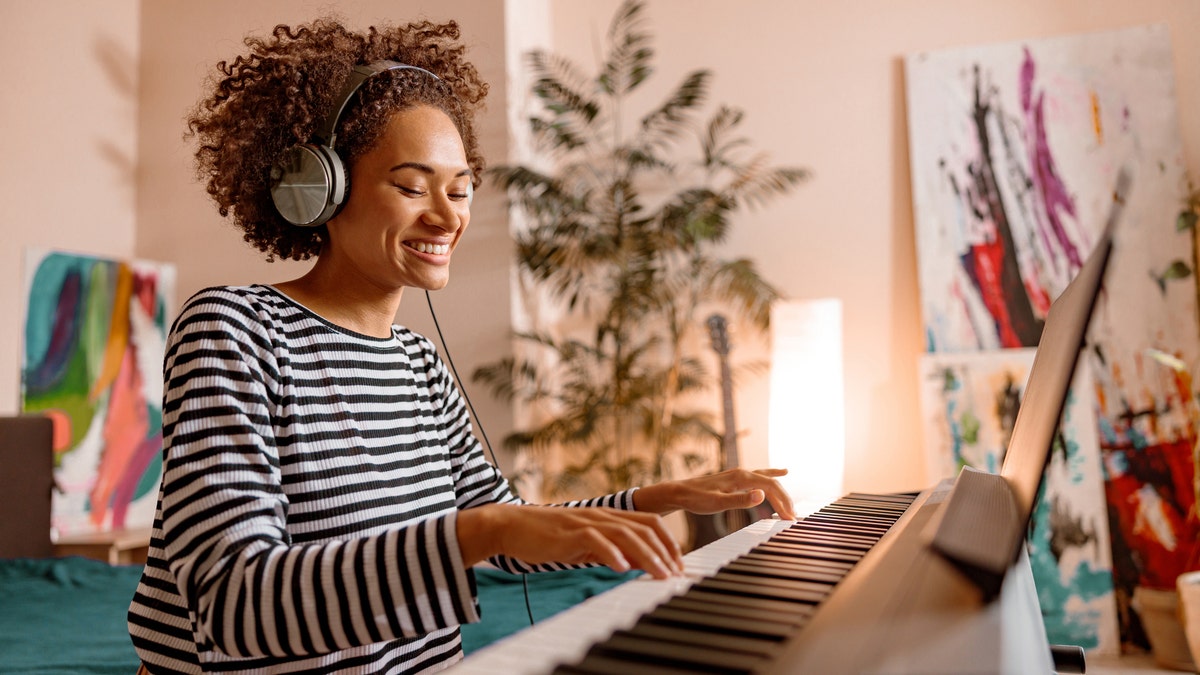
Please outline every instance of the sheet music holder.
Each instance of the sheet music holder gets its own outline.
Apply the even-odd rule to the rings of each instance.
[[[1122,170],[1117,179],[1113,204],[1101,236],[1083,267],[1051,306],[1036,352],[1010,441],[998,475],[966,467],[959,474],[931,538],[930,546],[968,576],[989,599],[996,596],[1007,572],[1020,554],[1079,357],[1084,345],[1087,330],[1112,247],[1113,230],[1125,203],[1131,181],[1128,173]]]

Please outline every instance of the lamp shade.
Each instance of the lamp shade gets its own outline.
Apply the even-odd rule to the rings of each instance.
[[[789,473],[781,481],[797,501],[827,501],[841,496],[843,490],[845,455],[845,416],[841,301],[837,299],[798,300],[774,303],[771,316],[771,365],[768,422],[768,453],[771,466],[788,469]]]

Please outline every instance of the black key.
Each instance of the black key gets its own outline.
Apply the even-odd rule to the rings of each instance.
[[[811,558],[856,563],[863,556],[843,551],[824,547],[775,542],[771,541],[759,545],[752,550],[773,553],[784,555],[790,555],[803,558]]]
[[[595,645],[589,653],[630,659],[639,663],[649,663],[676,668],[691,668],[698,673],[717,673],[723,675],[748,675],[768,662],[765,658],[743,653],[731,653],[718,650],[656,641],[629,635],[614,635],[604,642]]]
[[[865,542],[857,541],[851,538],[832,535],[818,535],[810,533],[781,533],[771,539],[771,541],[821,545],[863,552],[870,550],[874,545],[876,541]]]
[[[681,627],[691,626],[698,630],[703,629],[715,631],[722,631],[727,634],[772,641],[782,641],[794,633],[795,625],[752,619],[682,610],[663,606],[651,611],[639,619],[638,623],[648,623]]]
[[[747,583],[777,589],[811,593],[826,596],[833,589],[833,584],[820,582],[796,580],[749,575],[728,571],[719,571],[710,578],[714,580]]]
[[[649,664],[632,662],[627,659],[589,653],[579,663],[559,666],[552,672],[556,675],[694,675],[695,670],[688,668],[674,668],[659,664]]]
[[[829,571],[803,570],[782,565],[764,564],[741,560],[737,560],[725,566],[724,570],[740,574],[755,575],[812,581],[833,584],[838,583],[844,575]]]
[[[755,550],[740,556],[739,560],[776,564],[808,570],[823,571],[845,574],[854,567],[854,562],[814,559],[801,559],[789,554],[779,554]]]
[[[808,590],[775,588],[739,580],[707,578],[694,585],[706,590],[736,594],[742,594],[765,598],[787,600],[814,605],[818,604],[825,599],[827,594]]]
[[[812,606],[787,601],[756,597],[733,595],[721,592],[712,592],[692,586],[685,594],[671,599],[665,605],[691,611],[704,611],[712,613],[775,621],[781,623],[792,622],[796,625],[802,625],[809,620],[813,612]]]
[[[648,622],[639,622],[632,629],[616,632],[630,634],[647,639],[716,648],[724,651],[749,653],[770,658],[777,653],[779,649],[777,641],[735,635],[707,630],[698,630]]]

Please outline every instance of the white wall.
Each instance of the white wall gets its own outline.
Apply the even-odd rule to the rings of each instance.
[[[0,202],[5,208],[0,223],[0,389],[0,415],[19,410],[25,290],[24,254],[28,248],[53,249],[125,258],[135,252],[135,187],[137,159],[136,113],[138,108],[139,0],[22,2],[6,0],[0,3],[0,24],[8,29],[0,47],[0,152],[6,160],[0,165]]]

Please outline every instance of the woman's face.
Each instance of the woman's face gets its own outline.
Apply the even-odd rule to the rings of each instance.
[[[461,137],[450,118],[439,109],[423,105],[395,113],[376,145],[350,166],[349,197],[343,210],[328,223],[329,240],[324,245],[320,258],[331,258],[348,283],[372,283],[385,293],[407,287],[436,290],[448,284],[450,259],[470,221],[469,196],[471,175]]]

